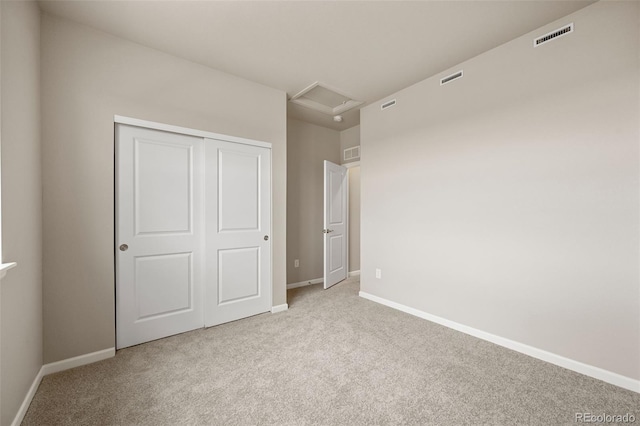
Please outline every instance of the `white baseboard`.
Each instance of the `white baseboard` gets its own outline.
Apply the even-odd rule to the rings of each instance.
[[[322,278],[318,278],[316,279],[308,280],[295,283],[287,284],[287,289],[291,289],[320,283],[323,283],[324,279]]]
[[[44,375],[47,375],[62,371],[96,362],[116,356],[115,355],[115,348],[109,348],[107,349],[75,357],[43,365],[43,371]]]
[[[282,305],[273,306],[271,309],[271,313],[275,314],[276,313],[282,312],[288,310],[288,304],[280,304]]]
[[[22,422],[41,382],[43,377],[47,375],[100,361],[115,356],[115,347],[103,350],[43,365],[40,369],[26,395],[12,423],[12,426],[19,426]]]
[[[364,298],[441,325],[490,342],[573,371],[620,387],[629,390],[640,393],[640,380],[633,379],[625,376],[571,359],[515,341],[489,333],[430,314],[368,293],[360,291],[359,296]]]
[[[291,289],[305,286],[317,284],[325,282],[323,278],[318,278],[316,279],[308,280],[295,283],[287,284],[287,290]],[[358,271],[352,271],[348,273],[348,277],[357,276],[361,275],[360,274],[360,270],[356,270]]]
[[[11,425],[12,426],[20,426],[23,420],[34,397],[44,375],[43,370],[44,367],[41,367],[35,378],[24,399]]]

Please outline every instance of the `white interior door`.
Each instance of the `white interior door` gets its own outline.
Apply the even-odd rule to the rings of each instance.
[[[210,326],[270,311],[271,303],[271,151],[267,148],[210,139],[205,139],[206,172],[206,210],[207,232],[206,238],[207,252],[207,269],[205,326]]]
[[[116,291],[117,349],[202,327],[204,322],[202,288],[202,260],[204,239],[202,178],[203,167],[202,138],[194,137],[124,125],[116,125]]]
[[[348,253],[347,248],[348,228],[348,192],[347,169],[325,160],[324,166],[324,288],[326,289],[347,278],[348,269],[347,259]]]

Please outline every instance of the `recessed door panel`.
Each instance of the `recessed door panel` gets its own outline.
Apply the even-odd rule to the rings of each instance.
[[[260,154],[241,152],[230,150],[220,149],[218,157],[218,202],[219,214],[218,219],[220,232],[229,231],[258,230],[260,213]]]
[[[155,256],[143,256],[135,258],[135,271],[136,299],[138,303],[138,320],[147,320],[162,315],[175,314],[192,308],[193,274],[192,256],[190,252]]]
[[[334,171],[330,171],[329,174],[331,191],[330,194],[331,197],[329,225],[340,224],[344,221],[343,212],[343,195],[344,187],[343,189],[344,174]]]
[[[260,290],[260,276],[259,272],[260,250],[259,246],[247,248],[220,250],[218,258],[218,272],[219,305],[230,303],[236,303],[251,298],[258,297]]]
[[[338,235],[336,236],[330,236],[330,272],[334,273],[345,267],[343,259],[344,257],[343,249],[344,243],[344,235]]]
[[[135,214],[136,234],[169,233],[182,233],[191,232],[191,218],[192,204],[191,181],[193,175],[192,168],[192,147],[182,144],[140,139],[136,138],[134,142],[135,152],[134,164],[135,188],[134,192],[135,202]]]

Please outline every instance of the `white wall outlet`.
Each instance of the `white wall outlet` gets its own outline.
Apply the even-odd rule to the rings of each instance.
[[[378,267],[375,271],[375,276],[377,279],[381,279],[381,269],[378,269]]]
[[[294,262],[294,267],[297,268],[299,267],[299,259],[295,259]]]

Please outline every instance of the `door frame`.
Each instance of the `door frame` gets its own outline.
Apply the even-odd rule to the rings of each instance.
[[[114,124],[124,124],[156,130],[158,130],[211,139],[216,139],[231,142],[268,148],[272,148],[272,143],[221,134],[166,124],[122,116],[118,115],[114,115]]]
[[[351,177],[349,171],[349,169],[362,166],[360,160],[356,160],[348,163],[339,164],[347,169],[347,207],[348,225],[347,229],[349,233],[349,237],[347,240],[347,276],[348,278],[352,276],[350,269],[350,247],[352,242],[350,236],[351,223],[350,222],[350,196],[351,198],[350,188],[351,182],[350,184]]]

